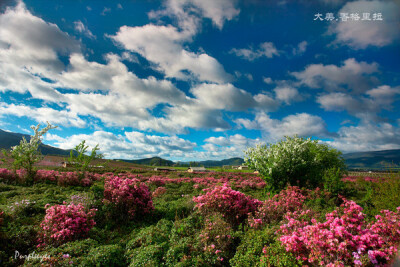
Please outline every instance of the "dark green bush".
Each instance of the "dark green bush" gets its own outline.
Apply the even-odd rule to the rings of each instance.
[[[324,188],[327,191],[333,194],[334,195],[343,194],[345,189],[345,184],[342,180],[344,173],[340,168],[334,167],[326,170],[323,176]]]
[[[105,267],[114,266],[112,267],[126,266],[126,261],[123,248],[119,245],[116,244],[112,245],[105,245],[90,249],[88,254],[79,265],[84,266],[88,266]]]
[[[280,266],[284,267],[289,266],[302,266],[291,253],[286,251],[282,246],[275,233],[278,227],[268,227],[260,230],[249,229],[244,235],[243,239],[238,247],[234,256],[230,261],[231,266],[245,267],[260,266]]]
[[[135,234],[133,238],[128,242],[126,246],[126,250],[125,254],[131,266],[151,266],[155,264],[154,266],[158,266],[164,263],[163,255],[168,251],[169,245],[170,234],[173,223],[170,221],[163,219],[156,224],[142,229],[139,233]]]

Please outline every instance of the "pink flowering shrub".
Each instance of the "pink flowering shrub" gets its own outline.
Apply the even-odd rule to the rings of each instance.
[[[230,223],[238,224],[244,221],[247,217],[249,213],[253,213],[262,203],[261,201],[252,198],[238,191],[232,190],[226,183],[222,186],[218,186],[212,189],[209,188],[202,190],[207,193],[193,198],[193,202],[197,203],[195,207],[202,213],[207,214],[215,212],[220,212]]]
[[[10,170],[9,170],[5,168],[0,168],[0,180],[3,180],[7,182],[15,182],[17,179],[16,174]]]
[[[153,206],[152,197],[148,187],[137,179],[122,178],[117,176],[112,177],[108,177],[105,181],[104,190],[104,204],[113,206],[120,215],[128,214],[131,219],[135,217],[136,215],[150,213],[154,209]]]
[[[384,266],[389,263],[396,253],[400,240],[400,208],[395,212],[383,211],[381,215],[377,215],[375,222],[367,223],[362,208],[353,201],[349,201],[344,199],[344,203],[337,209],[330,213],[326,214],[326,220],[323,222],[318,222],[310,215],[310,211],[287,213],[286,218],[286,223],[282,225],[278,233],[281,234],[280,240],[287,250],[295,254],[297,258],[306,262],[323,266],[343,266],[353,265],[358,266],[365,265]]]
[[[87,234],[96,223],[93,219],[95,215],[96,209],[92,209],[87,212],[82,204],[56,205],[49,207],[49,203],[45,206],[46,210],[46,214],[40,226],[42,229],[39,246],[52,244],[50,245],[58,246],[64,243],[75,240],[87,237]]]
[[[300,211],[306,198],[303,194],[302,190],[295,186],[288,186],[288,188],[284,190],[270,198],[264,201],[262,205],[258,207],[257,211],[253,214],[249,214],[248,222],[250,226],[254,228],[258,228],[266,224],[270,224],[272,222],[279,222],[287,212]]]

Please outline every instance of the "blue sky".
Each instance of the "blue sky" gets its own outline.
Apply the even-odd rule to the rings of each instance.
[[[98,144],[107,158],[134,159],[155,156],[176,160],[223,159],[243,155],[243,150],[259,143],[275,142],[289,135],[317,138],[344,152],[379,150],[400,148],[400,27],[399,4],[392,1],[345,1],[341,0],[297,1],[168,0],[164,1],[8,1],[0,3],[0,129],[31,134],[30,126],[48,121],[59,127],[47,134],[44,143],[66,149],[72,148],[85,139],[90,146]]]

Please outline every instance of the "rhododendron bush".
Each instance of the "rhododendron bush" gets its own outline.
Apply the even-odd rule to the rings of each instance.
[[[332,212],[326,214],[326,220],[323,222],[319,222],[311,216],[311,211],[294,212],[285,214],[286,223],[282,225],[278,233],[282,235],[280,239],[287,250],[295,254],[297,258],[309,263],[324,266],[363,266],[367,265],[382,266],[386,265],[395,256],[400,240],[400,206],[396,212],[384,210],[381,214],[376,216],[376,221],[368,223],[365,218],[362,208],[353,201],[349,201],[344,199],[344,203],[338,208]]]
[[[150,213],[154,209],[153,206],[152,197],[151,193],[146,185],[142,183],[137,179],[122,178],[117,176],[109,177],[105,180],[104,191],[104,204],[113,206],[118,212],[121,212],[121,215],[128,214],[130,218],[134,218],[136,215]]]
[[[268,224],[272,222],[279,222],[287,212],[291,212],[296,211],[301,209],[306,198],[298,187],[294,186],[293,187],[289,186],[287,189],[283,190],[279,193],[268,199],[263,202],[254,214],[249,214],[249,218],[248,220],[250,227],[258,228],[263,225]]]
[[[238,191],[232,190],[226,183],[222,186],[217,186],[212,189],[210,188],[204,189],[205,194],[193,198],[193,200],[196,204],[196,208],[202,213],[206,214],[214,212],[218,212],[222,214],[227,220],[235,224],[240,223],[247,218],[248,213],[253,213],[262,203],[261,201],[252,198]]]
[[[42,229],[40,240],[39,239],[41,245],[46,245],[50,244],[57,246],[67,242],[87,237],[87,234],[96,223],[93,219],[95,215],[96,209],[92,209],[87,212],[82,204],[56,205],[49,207],[49,203],[45,206],[46,210],[46,214],[40,226]]]

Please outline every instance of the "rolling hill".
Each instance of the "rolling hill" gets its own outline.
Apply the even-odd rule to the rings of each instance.
[[[138,164],[144,165],[155,166],[171,166],[175,164],[174,162],[169,160],[163,159],[159,157],[151,157],[153,158],[149,158],[134,160],[129,160],[121,159],[121,161]]]
[[[373,151],[365,152],[361,152],[349,153],[342,155],[346,161],[347,166],[348,164],[349,169],[373,169],[386,170],[390,168],[400,168],[400,149],[396,149],[394,150]]]
[[[28,142],[30,139],[30,135],[8,132],[0,129],[0,149],[4,149],[9,150],[13,146],[18,145],[22,139],[22,137],[25,137]],[[70,150],[65,150],[53,147],[48,145],[42,144],[40,144],[39,149],[43,155],[56,155],[69,156],[70,154]]]

